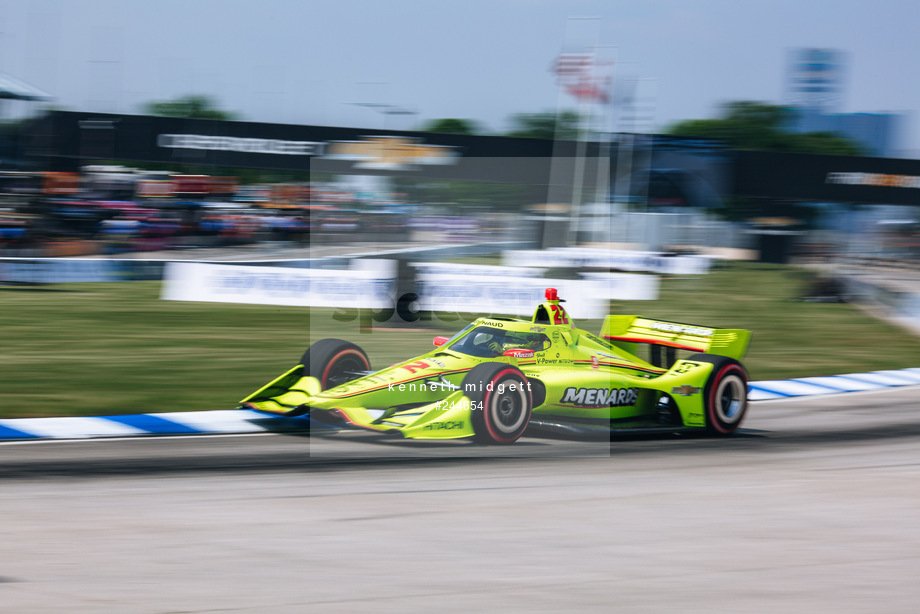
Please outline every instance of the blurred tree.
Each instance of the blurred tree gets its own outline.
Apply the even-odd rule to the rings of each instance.
[[[580,117],[576,112],[569,110],[563,110],[558,115],[554,112],[549,112],[530,114],[515,114],[512,118],[513,130],[507,133],[506,136],[531,138],[552,139],[556,138],[568,140],[574,140],[578,138]]]
[[[203,95],[188,95],[169,101],[150,102],[144,105],[145,112],[152,115],[182,118],[228,120],[237,119],[236,114],[218,109],[210,97]]]
[[[836,134],[827,132],[796,133],[789,130],[795,111],[789,108],[748,101],[738,101],[724,105],[722,115],[719,119],[681,121],[668,127],[665,132],[672,135],[720,140],[737,149],[840,155],[862,155],[863,150],[858,143]]]
[[[445,118],[428,121],[422,129],[423,132],[429,132],[468,135],[473,135],[481,133],[479,127],[474,121],[466,119]]]

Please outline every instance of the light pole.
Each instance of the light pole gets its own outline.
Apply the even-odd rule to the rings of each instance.
[[[651,106],[640,106],[646,99],[640,97],[640,83],[645,82],[658,82],[655,78],[632,77],[620,81],[626,87],[620,87],[615,95],[615,101],[620,107],[621,111],[617,121],[618,127],[617,170],[614,191],[625,206],[625,218],[627,226],[625,236],[627,241],[631,234],[628,227],[632,212],[630,211],[632,186],[632,177],[636,167],[643,163],[638,158],[642,151],[643,140],[637,137],[647,129],[646,121],[650,124],[654,114],[654,97]],[[643,228],[642,235],[643,247],[647,247],[647,239],[649,220],[647,215],[642,217]],[[646,170],[650,172],[651,160],[651,152],[647,150]],[[647,201],[648,195],[646,191],[643,213],[648,213]],[[645,146],[649,145],[645,139]],[[648,174],[645,182],[648,183]]]
[[[557,103],[554,142],[550,168],[549,188],[548,195],[550,202],[569,203],[566,225],[563,229],[563,245],[571,246],[577,243],[577,226],[581,211],[587,132],[586,122],[583,117],[586,102],[597,95],[595,77],[595,58],[600,29],[600,16],[576,16],[567,18],[562,50],[551,70],[556,74],[559,87]],[[569,94],[575,97],[577,103],[574,166],[569,177],[569,165],[562,157],[563,150],[560,141],[560,129],[562,114],[563,94]],[[549,227],[545,225],[541,247],[550,244]],[[581,30],[578,37],[574,36],[575,25]]]

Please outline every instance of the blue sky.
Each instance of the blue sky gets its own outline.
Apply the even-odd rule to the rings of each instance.
[[[574,103],[560,92],[548,67],[565,46],[595,45],[603,59],[617,60],[617,77],[642,78],[642,95],[653,104],[648,120],[654,129],[682,119],[714,116],[720,103],[731,100],[782,101],[787,51],[799,47],[829,47],[848,53],[847,80],[841,112],[915,112],[920,106],[920,84],[912,70],[920,43],[915,31],[920,4],[904,0],[861,2],[850,0],[490,0],[342,0],[315,2],[296,0],[0,0],[0,69],[54,94],[57,106],[77,110],[139,112],[142,102],[205,92],[247,120],[347,126],[408,128],[436,117],[474,118],[491,131],[505,130],[513,113],[548,111]],[[386,104],[414,111],[415,115],[387,116],[355,102]]]

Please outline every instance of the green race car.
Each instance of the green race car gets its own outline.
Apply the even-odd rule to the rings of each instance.
[[[435,337],[433,351],[375,372],[365,352],[355,344],[337,339],[324,339],[310,346],[297,366],[241,401],[240,407],[278,415],[308,415],[314,421],[346,427],[350,426],[417,439],[471,438],[482,443],[507,444],[516,441],[528,428],[574,435],[653,429],[663,431],[698,429],[725,436],[737,430],[747,409],[747,374],[741,362],[750,341],[749,330],[717,329],[623,315],[607,315],[599,337],[573,326],[554,288],[547,288],[546,301],[537,307],[532,320],[492,317],[478,319],[450,338]],[[639,346],[648,346],[648,361],[638,357]]]

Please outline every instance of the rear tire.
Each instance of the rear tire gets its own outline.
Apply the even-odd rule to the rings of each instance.
[[[471,416],[475,442],[487,444],[510,444],[517,440],[524,432],[529,423],[532,410],[532,397],[528,380],[520,370],[513,366],[503,363],[483,363],[473,368],[463,380],[463,389],[473,404]]]
[[[706,414],[707,428],[710,433],[722,436],[730,435],[739,427],[745,416],[747,408],[748,376],[743,366],[737,361],[731,358],[706,354],[697,354],[686,358],[691,361],[708,362],[714,366],[707,381],[704,392],[704,402]]]
[[[341,385],[358,378],[371,369],[369,360],[365,352],[359,346],[343,340],[335,339],[323,339],[312,345],[303,355],[301,361],[304,376],[312,376],[319,380],[322,391]]]

